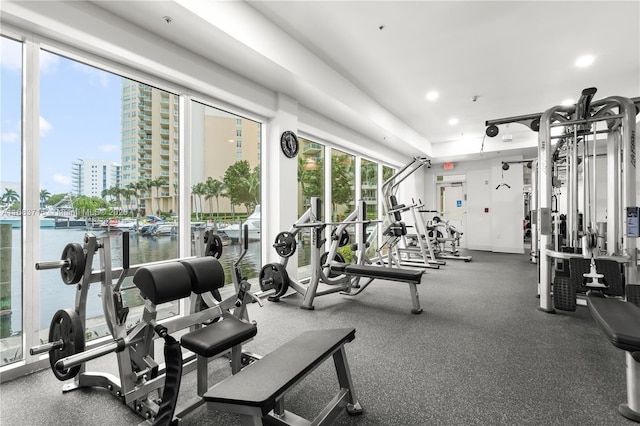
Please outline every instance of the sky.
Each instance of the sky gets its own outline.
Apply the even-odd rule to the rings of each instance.
[[[72,163],[79,159],[100,159],[121,163],[121,77],[42,50],[40,68],[40,186],[53,194],[71,192],[71,179]],[[20,152],[21,131],[20,127],[21,111],[21,44],[3,37],[0,43],[0,136],[0,182],[19,182],[21,169]],[[4,194],[4,186],[0,191]]]

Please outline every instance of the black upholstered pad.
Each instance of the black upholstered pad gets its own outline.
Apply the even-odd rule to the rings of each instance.
[[[225,276],[223,267],[217,259],[211,256],[204,256],[206,257],[184,260],[181,262],[189,272],[192,282],[192,291],[197,294],[201,294],[206,292],[215,290],[223,287],[225,282]]]
[[[417,284],[420,284],[424,271],[416,269],[390,268],[381,266],[363,265],[333,263],[329,266],[332,272],[343,273],[350,275],[359,276],[405,282]]]
[[[166,302],[176,300],[187,297],[191,294],[191,279],[189,273],[181,263],[177,262],[170,262],[161,264],[148,266],[139,268],[134,275],[133,282],[140,290],[143,296],[156,305]]]
[[[209,402],[213,402],[260,407],[263,417],[275,407],[277,397],[299,380],[307,375],[321,362],[342,345],[353,340],[355,336],[355,328],[323,330],[305,332],[262,358],[246,367],[237,374],[228,378],[209,389],[204,395],[204,399]]]
[[[244,322],[239,320],[234,317],[228,317],[223,320],[213,323],[207,326],[186,334],[181,337],[181,345],[185,348],[205,357],[211,357],[227,351],[231,348],[248,340],[257,334],[257,325]]]
[[[609,339],[613,345],[626,351],[635,352],[640,351],[640,308],[634,304],[614,299],[607,299],[602,297],[588,296],[588,305],[592,315],[605,334]]]

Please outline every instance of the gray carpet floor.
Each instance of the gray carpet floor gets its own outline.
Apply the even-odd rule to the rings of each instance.
[[[615,425],[634,424],[617,414],[617,406],[626,399],[624,352],[613,347],[600,332],[586,308],[580,307],[573,313],[546,314],[537,310],[536,266],[528,263],[528,256],[473,252],[473,262],[450,261],[439,270],[428,270],[419,288],[423,314],[410,314],[411,303],[408,286],[403,283],[377,281],[356,298],[333,294],[317,298],[314,312],[298,309],[303,297],[295,295],[276,303],[265,302],[263,309],[255,303],[249,306],[250,317],[258,322],[258,336],[245,348],[257,353],[268,353],[305,330],[347,327],[356,327],[356,338],[346,349],[358,397],[365,411],[361,417],[341,415],[334,424],[341,425]],[[63,394],[60,382],[47,370],[0,385],[0,424],[6,425],[133,425],[142,419],[102,389],[83,389]],[[298,384],[286,398],[287,409],[312,419],[338,390],[333,364],[328,361]],[[204,405],[184,418],[181,425],[238,425],[237,417],[208,411]],[[115,359],[107,356],[88,364],[88,371],[116,371]],[[188,373],[182,380],[181,400],[195,396],[195,373]],[[230,374],[223,359],[210,363],[210,383]]]

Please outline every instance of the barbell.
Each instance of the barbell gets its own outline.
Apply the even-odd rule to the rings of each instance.
[[[351,225],[360,224],[370,224],[384,222],[381,220],[365,220],[363,221],[356,221],[334,222],[312,222],[300,224],[294,224],[293,227],[296,228],[313,228],[329,226]]]
[[[65,246],[62,253],[61,260],[57,261],[38,262],[35,265],[36,270],[56,269],[60,267],[61,278],[65,284],[76,284],[81,280],[84,273],[86,262],[86,254],[82,246],[77,243],[70,243]]]
[[[35,355],[48,352],[50,365],[55,377],[62,381],[65,381],[74,377],[80,372],[81,365],[60,368],[56,367],[56,363],[62,359],[85,351],[85,331],[82,323],[76,311],[72,309],[61,309],[56,312],[52,319],[49,330],[49,343],[35,347],[30,349],[30,354]]]

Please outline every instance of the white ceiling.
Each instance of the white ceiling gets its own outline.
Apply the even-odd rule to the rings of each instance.
[[[615,95],[633,98],[640,96],[640,1],[628,1],[292,1],[206,2],[192,0],[158,1],[94,1],[97,5],[183,48],[188,49],[268,88],[294,97],[305,107],[323,112],[329,117],[347,122],[360,132],[382,143],[406,142],[406,152],[419,152],[425,140],[431,142],[435,162],[459,158],[471,158],[481,150],[486,120],[540,112],[569,98],[576,100],[585,87],[598,87],[595,99]],[[534,156],[535,134],[523,126],[515,124],[507,128],[501,125],[501,135],[491,142],[491,150]],[[583,54],[593,55],[596,59],[591,67],[580,69],[573,64]],[[430,90],[437,90],[441,97],[435,102],[426,101],[425,94]],[[500,136],[506,133],[513,134],[513,142],[502,142]],[[454,116],[460,121],[456,126],[447,123]],[[167,25],[163,16],[170,16],[174,21]]]

